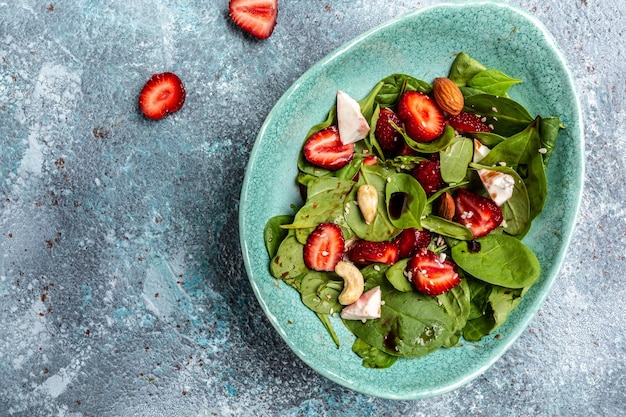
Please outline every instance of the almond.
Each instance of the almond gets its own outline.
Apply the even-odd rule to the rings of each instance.
[[[460,113],[464,106],[464,99],[462,93],[456,84],[448,78],[442,77],[434,79],[433,88],[433,93],[435,100],[440,108],[447,113],[451,115],[456,115]]]
[[[357,200],[359,208],[367,225],[371,224],[374,220],[376,216],[378,208],[378,193],[375,187],[369,184],[365,184],[360,186],[357,190]]]
[[[452,220],[454,216],[455,212],[455,203],[453,198],[450,193],[444,192],[439,198],[438,212],[439,216],[447,220]]]

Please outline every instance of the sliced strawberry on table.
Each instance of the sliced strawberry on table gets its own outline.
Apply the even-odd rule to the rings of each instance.
[[[420,230],[416,228],[406,228],[392,241],[399,248],[399,258],[404,259],[413,256],[419,249],[426,248],[430,244],[431,238],[430,232],[424,229]]]
[[[363,240],[359,240],[352,245],[347,253],[348,259],[357,265],[363,266],[375,263],[387,264],[390,265],[398,261],[399,257],[399,248],[391,242],[375,242]]]
[[[342,260],[345,246],[345,241],[340,227],[333,223],[320,223],[308,237],[303,250],[303,256],[305,264],[308,268],[318,271],[333,271],[338,262]]]
[[[472,113],[462,111],[457,115],[450,117],[447,121],[448,124],[457,131],[462,132],[490,132],[491,130],[487,124],[477,115]]]
[[[401,123],[400,120],[394,111],[388,108],[381,108],[375,128],[374,134],[383,151],[393,152],[398,150],[403,144],[403,139],[399,132],[394,128],[391,122],[400,127]]]
[[[445,121],[443,112],[437,105],[435,101],[429,96],[420,92],[414,91],[408,91],[403,94],[398,102],[397,113],[399,118],[404,123],[407,135],[418,142],[429,142],[437,138],[442,135]]]
[[[278,0],[230,0],[229,5],[229,14],[232,20],[242,29],[249,33],[253,36],[260,39],[266,39],[271,35],[276,25],[278,12]]]
[[[428,160],[422,161],[411,171],[413,176],[420,184],[428,196],[429,196],[435,193],[445,186],[445,183],[442,178],[440,170],[440,162],[437,160]]]
[[[155,74],[147,81],[139,95],[139,105],[142,112],[149,118],[155,120],[163,119],[164,117],[181,109],[185,101],[186,93],[184,86],[180,78],[176,74],[169,72],[163,72],[165,73]]]
[[[453,288],[460,283],[461,278],[456,269],[456,265],[446,258],[444,254],[438,255],[431,251],[426,249],[422,249],[410,259],[407,265],[407,275],[416,290],[424,294],[433,296],[442,294]]]
[[[501,208],[492,200],[474,193],[465,189],[459,189],[455,194],[454,198],[455,204],[455,210],[454,221],[458,222],[471,230],[475,239],[486,235],[496,228],[502,223],[503,217]]]
[[[345,145],[341,142],[339,132],[337,127],[333,125],[318,132],[310,136],[305,143],[303,150],[305,158],[311,163],[317,166],[331,170],[336,170],[344,166],[350,162],[354,155],[354,144],[352,143]]]

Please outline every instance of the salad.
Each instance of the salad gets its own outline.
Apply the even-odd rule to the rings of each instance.
[[[329,316],[338,316],[355,337],[352,348],[366,368],[390,368],[399,357],[412,358],[422,356],[440,348],[457,346],[461,340],[478,341],[498,328],[541,274],[538,258],[521,240],[545,204],[547,190],[545,170],[562,126],[558,116],[535,116],[508,95],[510,87],[522,81],[488,67],[462,52],[453,60],[447,77],[438,77],[431,83],[403,74],[393,74],[378,82],[367,96],[358,102],[340,90],[326,120],[309,129],[299,154],[297,182],[305,202],[292,213],[269,218],[264,233],[271,274],[299,292],[303,305],[315,312],[335,343],[340,345]]]

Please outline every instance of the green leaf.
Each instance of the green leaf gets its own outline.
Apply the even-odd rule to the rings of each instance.
[[[444,150],[440,151],[440,168],[442,179],[447,183],[458,183],[463,181],[467,173],[468,164],[472,161],[473,153],[473,140],[462,137],[457,137]]]
[[[385,200],[390,221],[397,229],[413,228],[417,228],[421,230],[420,218],[424,209],[426,198],[425,192],[418,181],[411,175],[403,173],[395,173],[390,176],[385,188]],[[390,208],[393,203],[393,198],[399,194],[403,199],[404,203],[401,211],[399,217],[395,217],[394,214]]]
[[[297,240],[293,232],[290,232],[280,245],[270,264],[270,273],[276,278],[284,280],[293,279],[309,270],[304,263],[303,254],[303,249],[304,245]]]
[[[554,147],[555,148],[559,132],[562,127],[559,116],[553,116],[555,117],[540,118],[539,125],[540,146],[547,151],[543,155],[543,161],[545,166],[547,166]]]
[[[382,107],[390,107],[395,105],[398,101],[401,95],[406,91],[417,91],[428,94],[432,91],[432,86],[426,82],[415,78],[409,75],[401,74],[392,74],[382,80],[383,85],[376,98],[376,102]]]
[[[408,292],[413,291],[413,287],[411,283],[406,276],[405,271],[408,264],[409,258],[405,259],[401,259],[386,270],[385,276],[391,285],[397,290],[401,292]]]
[[[349,194],[342,201],[342,212],[346,222],[349,227],[359,238],[371,241],[388,241],[400,232],[392,223],[387,212],[385,201],[385,187],[388,181],[386,180],[396,173],[378,165],[371,166],[362,166],[359,181]],[[358,187],[363,184],[369,184],[375,187],[378,193],[378,209],[373,222],[366,224],[356,202]]]
[[[266,249],[270,258],[273,258],[276,254],[280,245],[289,232],[279,226],[293,222],[293,216],[289,215],[278,215],[269,219],[264,229],[264,238]]]
[[[361,365],[367,368],[380,369],[389,368],[396,362],[397,358],[371,346],[358,337],[354,342],[351,350],[364,360]]]
[[[327,314],[316,313],[316,314],[320,320],[327,331],[329,335],[335,344],[338,349],[340,346],[339,338],[338,337]]]
[[[488,132],[471,132],[471,136],[479,140],[482,144],[490,148],[491,148],[506,140],[507,138],[494,133]]]
[[[498,96],[507,96],[509,88],[513,85],[522,82],[522,80],[512,78],[505,74],[501,71],[496,69],[486,69],[475,74],[472,78],[468,80],[467,85],[472,88],[479,90],[487,94]]]
[[[343,279],[333,272],[325,272],[311,271],[302,277],[301,286],[301,298],[303,303],[313,311],[320,314],[331,314],[340,312],[343,307],[338,301],[338,297],[343,289]]]
[[[459,87],[463,87],[467,85],[467,83],[473,76],[482,71],[487,69],[482,63],[472,58],[466,52],[461,52],[456,57],[451,66],[448,77],[450,79]]]
[[[470,229],[467,228],[459,223],[455,222],[433,215],[428,215],[426,218],[422,219],[421,223],[424,228],[434,233],[460,240],[473,240],[473,235]]]
[[[408,146],[414,150],[423,153],[433,153],[438,152],[444,149],[452,142],[455,137],[454,129],[448,125],[445,126],[443,133],[439,138],[429,142],[417,142],[407,135],[405,129],[399,127],[393,124],[394,127],[403,137]]]
[[[486,118],[486,123],[492,125],[494,128],[493,132],[499,135],[507,137],[515,134],[525,129],[534,119],[526,109],[520,104],[512,99],[486,94],[478,94],[466,98],[465,103],[464,110],[469,112],[474,113]]]
[[[452,320],[453,325],[451,335],[444,343],[443,347],[451,347],[457,344],[459,339],[466,324],[470,313],[470,289],[466,279],[462,279],[459,284],[450,290],[436,297],[439,303]]]
[[[345,239],[349,239],[352,235],[351,231],[344,219],[343,214],[343,201],[346,196],[354,186],[354,182],[333,177],[323,177],[318,179],[310,181],[307,188],[307,199],[303,207],[299,209],[294,218],[293,224],[288,227],[296,229],[296,236],[299,242],[306,243],[307,237],[320,223],[331,222],[339,225],[342,229]]]
[[[488,283],[509,288],[522,288],[532,285],[538,278],[540,274],[540,266],[536,255],[518,239],[504,234],[491,234],[475,240],[480,243],[480,250],[474,253],[469,250],[466,242],[461,242],[452,248],[451,254],[454,261],[459,267],[474,277]]]

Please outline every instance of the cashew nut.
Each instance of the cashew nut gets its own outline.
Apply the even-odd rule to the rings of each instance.
[[[358,300],[363,293],[364,289],[364,279],[360,270],[353,264],[349,262],[339,261],[335,267],[335,273],[345,280],[343,290],[338,297],[339,304],[348,305],[353,303]]]
[[[377,213],[378,203],[378,192],[374,186],[368,184],[364,184],[359,187],[357,191],[357,199],[358,205],[363,216],[366,224],[371,224],[374,220]]]

